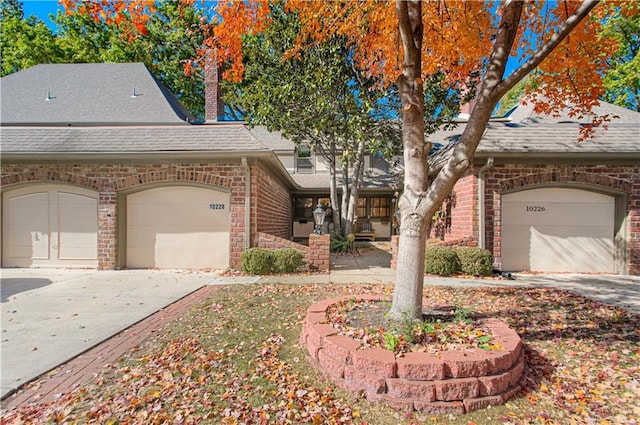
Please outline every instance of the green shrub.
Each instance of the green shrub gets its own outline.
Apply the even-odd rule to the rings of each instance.
[[[350,234],[345,236],[338,232],[332,232],[330,239],[330,248],[331,252],[346,252],[350,250],[353,246],[353,242],[355,238],[353,234]]]
[[[458,247],[456,252],[460,261],[461,271],[466,274],[478,276],[487,276],[491,274],[493,270],[493,259],[491,253],[485,249],[474,247]]]
[[[272,253],[273,259],[273,271],[279,273],[292,273],[297,271],[304,263],[304,254],[301,252],[293,248],[284,248],[275,251]]]
[[[460,270],[460,262],[455,251],[449,247],[427,247],[425,255],[425,273],[448,276]]]
[[[249,274],[258,275],[264,275],[268,274],[272,271],[273,259],[273,253],[269,250],[261,248],[249,248],[242,253],[241,257],[242,271]]]

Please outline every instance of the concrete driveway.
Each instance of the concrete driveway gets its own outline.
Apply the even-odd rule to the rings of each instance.
[[[1,269],[1,276],[1,399],[25,383],[50,370],[203,286],[214,281],[217,276],[213,273],[148,270],[109,271],[53,269]]]

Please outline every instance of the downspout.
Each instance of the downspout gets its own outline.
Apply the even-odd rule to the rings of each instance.
[[[251,247],[251,182],[251,171],[247,161],[247,157],[243,156],[241,160],[242,166],[244,170],[245,190],[245,215],[244,219],[245,223],[245,250]]]
[[[486,248],[485,221],[486,223],[485,210],[485,175],[487,171],[493,167],[494,161],[494,157],[489,157],[486,164],[481,168],[478,174],[478,227],[478,244],[479,248]]]

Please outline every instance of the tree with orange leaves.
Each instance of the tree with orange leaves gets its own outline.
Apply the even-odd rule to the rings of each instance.
[[[536,79],[536,91],[531,97],[538,112],[554,113],[572,102],[572,114],[579,119],[585,119],[602,93],[601,80],[607,65],[606,60],[616,48],[615,40],[596,37],[604,15],[614,11],[615,7],[599,5],[597,0],[544,2],[514,0],[492,4],[481,2],[398,0],[394,2],[369,0],[353,1],[322,1],[288,0],[287,9],[298,13],[302,24],[299,39],[302,45],[310,40],[320,43],[331,36],[342,35],[355,44],[354,61],[360,68],[379,77],[386,85],[396,84],[402,101],[403,145],[405,171],[404,190],[399,203],[401,221],[396,280],[391,317],[420,317],[422,306],[425,241],[430,229],[431,218],[457,181],[468,168],[494,108],[502,96],[519,81],[533,72]],[[470,84],[477,82],[478,90],[475,105],[461,138],[448,161],[430,183],[427,158],[431,147],[425,140],[424,98],[423,81],[436,72],[444,73],[447,85],[464,92]],[[219,20],[214,36],[207,41],[230,66],[227,78],[242,79],[242,34],[259,32],[268,23],[268,3],[255,1],[227,1],[218,4]],[[518,55],[520,66],[506,76],[507,60]],[[293,59],[305,53],[294,48],[289,55]],[[584,136],[588,137],[592,127],[584,126]],[[595,123],[606,121],[607,117],[596,117]]]
[[[336,35],[344,37],[354,46],[353,59],[355,65],[387,85],[397,85],[402,104],[403,146],[405,173],[404,191],[400,200],[401,223],[395,291],[391,312],[392,317],[419,316],[421,312],[425,242],[433,215],[459,178],[468,168],[496,104],[507,91],[529,74],[534,73],[536,91],[530,94],[538,112],[555,113],[572,102],[571,114],[577,119],[592,119],[593,124],[603,124],[609,117],[592,117],[590,112],[602,94],[602,78],[607,68],[607,60],[617,48],[615,38],[597,37],[605,16],[621,9],[614,3],[601,4],[598,0],[544,2],[531,0],[511,0],[503,2],[395,0],[323,1],[283,0],[288,11],[298,14],[301,24],[298,47],[310,42],[320,43]],[[425,129],[423,81],[436,72],[444,76],[443,84],[464,93],[469,86],[478,85],[475,105],[464,131],[451,156],[430,182],[427,158],[431,145],[425,142]],[[225,78],[236,81],[243,76],[242,39],[243,35],[260,33],[269,23],[269,2],[256,0],[227,0],[218,3],[210,37],[204,43],[202,53],[215,51],[219,60],[227,63]],[[518,57],[520,65],[509,74],[505,73],[509,57]],[[294,47],[287,55],[291,61],[304,54],[302,49]],[[593,126],[582,127],[584,138],[592,135]]]

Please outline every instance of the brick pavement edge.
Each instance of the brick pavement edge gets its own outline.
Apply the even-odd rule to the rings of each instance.
[[[141,344],[147,338],[167,324],[181,316],[198,304],[203,302],[219,287],[210,285],[205,285],[171,304],[150,315],[117,334],[101,342],[70,360],[45,373],[31,381],[24,384],[16,391],[2,400],[2,410],[7,411],[24,404],[51,401],[62,395],[67,394],[82,385],[87,383],[109,364],[113,363],[126,352]]]

